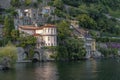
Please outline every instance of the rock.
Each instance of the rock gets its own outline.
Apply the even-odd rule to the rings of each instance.
[[[4,69],[3,68],[2,64],[1,66],[0,64],[0,70]]]
[[[11,69],[8,67],[6,67],[2,65],[0,65],[0,70],[4,70],[3,71]]]
[[[8,70],[11,68],[7,67],[3,67],[2,70],[5,70],[3,71]]]
[[[10,65],[10,59],[8,57],[4,57],[1,61],[2,68],[5,69],[12,67]]]

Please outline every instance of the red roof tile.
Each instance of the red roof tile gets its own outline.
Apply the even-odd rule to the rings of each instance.
[[[45,28],[52,28],[53,27],[54,29],[55,25],[47,24],[43,25],[45,26],[37,27],[29,25],[25,26],[20,26],[19,28],[26,30],[37,30]]]

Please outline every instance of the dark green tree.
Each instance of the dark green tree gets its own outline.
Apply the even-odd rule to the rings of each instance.
[[[59,9],[63,9],[64,5],[62,1],[63,0],[54,0],[54,1],[53,5]]]
[[[4,27],[3,34],[4,32],[4,37],[7,38],[11,39],[11,33],[14,28],[14,22],[12,17],[8,16],[6,16],[4,22]]]
[[[66,47],[68,52],[68,59],[71,60],[78,60],[82,58],[84,58],[84,57],[86,53],[84,46],[83,48],[84,44],[84,43],[81,39],[73,38],[74,37],[66,39],[65,44]]]
[[[31,0],[30,0],[25,0],[25,5],[28,6],[33,3],[32,2]]]
[[[32,36],[21,36],[18,38],[19,44],[18,46],[20,46],[24,48],[29,48],[31,46],[35,46],[36,44],[36,40],[38,40],[34,37]]]
[[[11,31],[11,36],[13,41],[16,41],[19,37],[19,31],[14,29]]]
[[[21,6],[20,5],[20,4],[19,0],[11,0],[11,5],[15,7]]]
[[[97,25],[95,21],[90,17],[86,14],[82,14],[77,17],[79,21],[79,25],[82,27],[90,29],[96,29]]]
[[[57,24],[58,37],[58,38],[61,42],[62,41],[68,37],[72,36],[71,35],[71,32],[69,27],[69,23],[63,20],[62,22],[61,20],[61,22]]]
[[[58,39],[58,46],[57,51],[58,51],[57,55],[57,59],[60,60],[77,60],[83,58],[86,52],[84,48],[83,49],[83,44],[84,42],[83,41],[78,39],[79,38],[74,38],[76,37],[72,36],[72,32],[69,27],[69,23],[65,21],[62,21],[58,24],[57,25]]]

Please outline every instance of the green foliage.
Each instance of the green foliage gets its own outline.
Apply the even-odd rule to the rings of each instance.
[[[80,26],[90,29],[96,29],[97,24],[96,23],[94,20],[87,15],[86,14],[82,14],[77,17],[79,21]]]
[[[37,39],[35,37],[31,36],[27,36],[23,37],[25,36],[21,36],[17,39],[19,43],[20,44],[16,45],[22,47],[29,52],[28,57],[26,58],[31,59],[32,59],[34,54],[35,44],[36,46],[36,41]]]
[[[62,9],[61,9],[56,6],[55,14],[60,17],[65,18],[67,17],[67,20],[69,16],[69,19],[78,19],[80,23],[80,26],[85,28],[97,30],[101,32],[102,34],[102,32],[106,32],[118,35],[119,33],[120,35],[119,29],[120,31],[120,27],[114,27],[117,26],[115,25],[120,26],[120,22],[115,20],[116,19],[111,18],[111,19],[105,16],[105,14],[108,14],[113,16],[117,16],[119,18],[120,9],[119,11],[120,5],[119,6],[120,2],[119,0],[112,1],[114,0],[62,0],[62,2],[63,2],[65,6],[64,5]],[[55,1],[56,0],[52,1],[55,2]],[[57,3],[57,0],[56,1]]]
[[[11,38],[11,32],[14,28],[14,22],[12,18],[13,17],[7,16],[6,15],[4,22],[4,27],[3,34],[4,32],[4,37],[9,38]]]
[[[63,0],[64,3],[72,6],[77,7],[80,5],[81,0]]]
[[[97,37],[95,38],[97,42],[118,42],[119,44],[120,40],[119,38],[115,38],[105,37],[101,38],[100,36],[99,38]]]
[[[64,4],[63,4],[62,0],[54,0],[54,1],[53,5],[59,9],[63,9]]]
[[[13,7],[17,7],[21,5],[20,4],[19,0],[11,0],[11,4]]]
[[[98,33],[96,31],[90,30],[89,32],[90,36],[91,34],[93,38],[94,38],[98,37]]]
[[[120,1],[118,0],[113,0],[115,1],[111,0],[63,0],[64,3],[72,6],[77,7],[81,5],[82,4],[86,4],[88,6],[91,4],[98,5],[102,5],[102,7],[108,7],[114,10],[119,9],[120,7],[119,3],[120,5]]]
[[[55,14],[59,17],[65,18],[66,17],[65,13],[58,9],[55,9],[54,15]]]
[[[86,53],[84,46],[83,48],[83,43],[85,43],[81,40],[73,38],[69,38],[64,41],[64,45],[62,45],[58,46],[58,53],[57,58],[61,60],[78,60],[82,58],[84,58],[84,57]]]
[[[10,58],[11,62],[11,64],[15,63],[17,58],[17,48],[9,42],[5,47],[0,48],[0,59],[4,58],[5,57]]]
[[[1,14],[0,17],[0,24],[4,24],[4,18]]]
[[[83,12],[79,9],[74,7],[69,7],[68,10],[69,11],[69,15],[73,17],[77,17],[79,13],[80,14]]]
[[[57,25],[58,39],[58,43],[57,52],[58,50],[57,56],[56,56],[58,60],[77,60],[83,58],[86,52],[84,48],[83,49],[83,44],[84,42],[83,41],[78,39],[71,36],[72,32],[69,27],[69,23],[65,21],[62,21],[58,24]]]
[[[32,59],[34,55],[34,46],[31,46],[29,50],[29,59]]]
[[[14,30],[14,28],[11,32],[12,41],[13,39],[14,41],[18,39],[19,35],[19,31],[18,30]]]
[[[25,0],[25,5],[28,6],[31,4],[32,4],[32,0]]]
[[[58,40],[62,41],[63,40],[68,37],[70,37],[71,32],[69,28],[69,23],[65,21],[61,21],[61,22],[57,24],[58,37]]]
[[[117,49],[107,48],[109,49],[105,48],[100,48],[99,50],[104,56],[105,57],[109,57],[111,55],[115,55],[113,56],[118,55],[118,50]]]
[[[31,36],[26,36],[24,37],[22,36],[18,38],[19,44],[18,46],[20,46],[24,48],[28,48],[32,46],[35,46],[36,45],[36,41],[37,39],[35,37]]]

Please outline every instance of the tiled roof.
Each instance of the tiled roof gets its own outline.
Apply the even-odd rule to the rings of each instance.
[[[41,29],[39,27],[31,26],[20,26],[19,28],[26,30],[34,30]]]
[[[44,24],[46,25],[40,27],[44,28],[48,28],[57,27],[55,25],[49,24]]]
[[[39,30],[45,28],[54,28],[55,26],[56,25],[46,24],[44,26],[38,27],[28,25],[26,26],[20,26],[19,28],[26,30]]]

